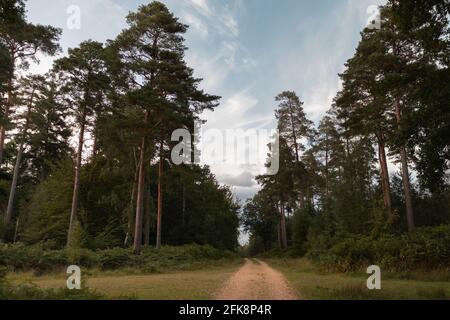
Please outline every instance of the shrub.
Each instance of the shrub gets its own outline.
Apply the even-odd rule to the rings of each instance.
[[[145,248],[141,256],[135,255],[131,249],[123,248],[115,248],[98,251],[93,251],[86,249],[52,250],[46,250],[42,245],[28,246],[20,244],[14,245],[0,245],[0,266],[6,267],[11,271],[24,271],[31,270],[40,274],[46,272],[58,271],[67,267],[72,264],[87,268],[99,268],[103,270],[111,270],[123,268],[133,268],[140,269],[146,272],[156,272],[167,269],[176,269],[187,268],[199,265],[207,261],[216,260],[233,257],[233,253],[216,249],[210,246],[190,245],[179,247],[163,247],[159,250],[152,248]]]
[[[99,251],[97,252],[99,259],[99,265],[102,270],[108,269],[115,269],[123,267],[133,266],[134,258],[133,252],[130,249],[114,248],[112,249],[107,249],[103,251]]]
[[[431,227],[421,228],[409,233],[397,236],[391,235],[382,235],[377,237],[349,235],[339,238],[333,239],[332,244],[328,249],[322,247],[316,248],[312,245],[309,257],[320,266],[325,268],[343,272],[358,270],[373,264],[378,265],[385,270],[403,271],[414,269],[430,269],[445,268],[450,266],[450,226]]]
[[[105,298],[100,294],[87,288],[83,288],[79,290],[57,289],[59,290],[47,289],[41,289],[31,283],[16,285],[10,284],[6,279],[7,269],[4,267],[0,267],[0,300],[97,300]]]

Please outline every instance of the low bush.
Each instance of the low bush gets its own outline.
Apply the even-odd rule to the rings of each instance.
[[[397,236],[393,235],[385,235],[377,237],[350,235],[333,239],[332,244],[327,248],[320,246],[316,247],[312,246],[308,255],[312,260],[320,266],[332,270],[345,272],[359,270],[370,265],[377,265],[386,270],[398,271],[398,272],[417,269],[442,269],[449,268],[450,264],[450,226],[445,226],[421,228],[409,233]]]
[[[86,249],[52,250],[46,250],[43,245],[27,246],[20,244],[13,245],[0,245],[0,266],[4,266],[10,271],[33,271],[39,274],[47,272],[59,271],[70,265],[77,265],[84,268],[97,268],[103,270],[112,270],[124,268],[134,268],[139,269],[145,272],[157,272],[169,269],[180,269],[194,267],[208,261],[230,258],[235,255],[231,252],[219,250],[209,246],[189,245],[178,247],[163,247],[159,250],[152,248],[145,248],[142,254],[138,256],[134,254],[132,250],[127,248],[116,248],[97,251],[93,251]]]
[[[102,295],[85,287],[80,290],[58,289],[59,290],[49,289],[42,289],[31,283],[26,283],[17,285],[13,285],[8,281],[6,279],[7,269],[3,267],[0,267],[0,300],[98,300],[106,298]]]

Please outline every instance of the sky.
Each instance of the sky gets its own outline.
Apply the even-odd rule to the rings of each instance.
[[[384,0],[168,0],[161,0],[181,21],[190,26],[185,36],[187,45],[186,62],[194,71],[195,76],[203,79],[201,86],[206,92],[222,97],[220,105],[214,112],[207,112],[201,117],[207,121],[206,128],[219,130],[242,129],[266,129],[275,128],[274,111],[276,107],[275,96],[286,90],[295,91],[304,103],[305,112],[309,118],[317,124],[328,109],[341,84],[338,76],[344,69],[344,64],[353,54],[360,39],[360,33],[368,22],[371,15],[369,7],[382,4]],[[82,41],[90,39],[103,42],[112,39],[126,27],[126,15],[149,1],[137,0],[27,0],[28,18],[34,23],[49,24],[62,29],[61,43],[64,55],[68,48],[75,47]],[[244,201],[252,196],[259,189],[254,179],[256,173],[254,169],[240,164],[225,166],[216,163],[210,165],[213,172],[221,183],[229,185],[240,200]],[[39,65],[33,65],[30,71],[43,73],[51,68],[53,58],[41,57]],[[79,12],[79,29],[72,19]]]

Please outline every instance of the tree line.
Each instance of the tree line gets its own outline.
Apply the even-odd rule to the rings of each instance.
[[[237,247],[239,207],[229,188],[220,185],[207,167],[193,166],[175,166],[170,162],[171,134],[176,129],[183,128],[193,132],[194,122],[204,110],[213,110],[218,106],[220,97],[208,94],[199,88],[200,83],[184,60],[185,48],[183,35],[188,29],[162,3],[155,1],[141,7],[127,16],[128,27],[115,38],[104,43],[88,40],[69,50],[67,55],[55,61],[51,70],[44,75],[26,74],[31,62],[37,62],[39,55],[54,56],[62,51],[59,42],[61,29],[27,22],[25,2],[21,0],[0,0],[0,102],[1,110],[0,133],[0,205],[5,208],[1,226],[1,237],[6,242],[44,243],[49,248],[83,246],[95,249],[118,246],[132,246],[137,254],[147,245],[198,243],[212,245],[222,249],[233,249]]]
[[[412,231],[419,227],[450,224],[450,192],[449,185],[450,155],[450,70],[450,30],[449,25],[450,1],[389,0],[380,10],[381,29],[365,27],[353,57],[347,61],[344,72],[340,76],[343,87],[337,94],[330,109],[316,128],[306,117],[302,102],[295,92],[287,91],[275,97],[278,104],[275,114],[280,135],[280,171],[278,175],[257,177],[261,189],[255,197],[247,202],[243,211],[244,226],[251,235],[251,248],[255,253],[278,247],[284,249],[289,247],[302,254],[325,242],[330,244],[345,235],[369,235],[375,237],[385,234],[399,234]]]

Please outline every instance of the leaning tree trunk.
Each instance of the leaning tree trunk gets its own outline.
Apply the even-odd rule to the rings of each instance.
[[[15,167],[14,166],[13,176],[8,203],[4,221],[5,226],[9,225],[12,219],[14,203],[17,186],[19,176],[20,166],[22,160],[23,152],[25,144],[24,140],[22,140],[19,147],[17,155]],[[26,116],[26,122],[23,130],[22,139],[26,138],[29,125],[29,117],[34,99],[35,89],[33,88],[28,104]]]
[[[406,211],[406,216],[407,220],[408,230],[411,231],[415,229],[414,212],[412,202],[411,189],[410,184],[407,153],[405,145],[400,146],[400,152],[402,175],[402,179],[405,199]],[[401,119],[402,115],[400,101],[401,100],[397,99],[396,104],[396,113],[397,123],[400,128]]]
[[[5,226],[9,225],[11,221],[13,213],[14,200],[17,187],[18,178],[19,174],[20,166],[22,158],[24,146],[23,142],[22,142],[19,148],[16,160],[15,168],[14,169],[13,176],[8,203],[6,214],[4,220],[4,222]]]
[[[163,144],[161,141],[160,148],[160,156],[158,178],[158,194],[157,215],[157,228],[156,245],[156,249],[160,249],[161,247],[161,241],[162,221],[162,203],[163,199],[162,190],[162,186],[163,164],[163,153],[162,155],[163,148]]]
[[[72,244],[73,238],[73,234],[77,217],[78,205],[79,192],[80,186],[80,178],[82,163],[82,157],[84,141],[85,128],[86,126],[87,108],[88,107],[84,106],[82,113],[81,123],[79,137],[77,154],[75,170],[74,186],[71,211],[67,242],[67,247],[70,247],[73,243]]]

